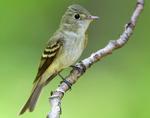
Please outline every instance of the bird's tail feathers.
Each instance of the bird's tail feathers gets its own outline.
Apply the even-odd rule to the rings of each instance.
[[[47,85],[57,74],[56,73],[52,74],[45,82],[43,77],[43,79],[41,78],[37,79],[39,80],[34,83],[34,88],[33,86],[32,92],[29,98],[25,104],[22,108],[20,112],[19,111],[19,115],[23,114],[26,110],[29,110],[31,112],[34,110],[35,106],[41,92],[43,87]]]
[[[35,106],[41,92],[44,85],[44,84],[39,81],[40,82],[35,83],[34,87],[33,88],[32,92],[29,98],[21,110],[19,114],[19,115],[23,114],[26,110],[29,110],[31,112],[34,110]]]

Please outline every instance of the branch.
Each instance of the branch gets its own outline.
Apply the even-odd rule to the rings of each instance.
[[[70,73],[66,78],[66,80],[72,84],[72,85],[76,83],[79,77],[81,77],[85,72],[88,68],[101,59],[106,56],[112,54],[113,51],[122,47],[127,43],[132,34],[136,24],[138,18],[142,11],[144,7],[144,0],[137,0],[137,2],[136,6],[135,11],[134,11],[129,23],[126,26],[124,31],[120,37],[119,39],[111,41],[102,49],[101,49],[94,53],[89,57],[83,60],[79,63],[78,62],[75,66],[79,68],[73,68],[73,69]],[[47,117],[50,118],[60,118],[61,110],[61,100],[66,92],[71,88],[64,82],[62,82],[59,86],[52,94],[49,101],[50,101],[51,107],[51,111],[48,115]]]

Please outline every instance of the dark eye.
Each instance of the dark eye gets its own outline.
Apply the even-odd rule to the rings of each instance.
[[[79,14],[75,14],[74,18],[75,16],[75,19],[80,19],[80,15]]]

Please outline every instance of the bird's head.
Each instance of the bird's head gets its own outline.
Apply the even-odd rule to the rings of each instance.
[[[83,31],[83,32],[87,30],[88,27],[91,22],[91,21],[95,20],[99,18],[98,16],[94,16],[90,14],[90,12],[83,7],[79,5],[76,4],[74,5],[69,6],[67,10],[62,18],[61,22],[61,26],[65,26],[63,27],[71,31]]]

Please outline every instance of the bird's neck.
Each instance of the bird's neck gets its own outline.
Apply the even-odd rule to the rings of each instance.
[[[81,34],[85,34],[85,33],[87,30],[88,26],[86,27],[76,25],[68,24],[63,24],[62,26],[61,24],[60,30],[62,31],[73,32],[77,34],[80,33]]]

